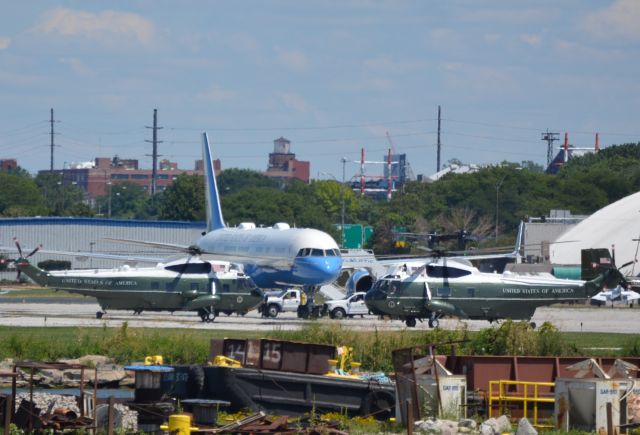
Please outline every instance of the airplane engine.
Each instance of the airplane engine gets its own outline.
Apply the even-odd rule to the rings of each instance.
[[[351,295],[356,292],[366,292],[371,289],[375,280],[371,273],[368,269],[359,269],[352,274],[346,283],[346,292],[347,296]]]

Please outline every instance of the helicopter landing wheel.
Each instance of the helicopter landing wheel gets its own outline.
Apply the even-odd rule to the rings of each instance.
[[[428,326],[431,328],[437,328],[439,325],[439,320],[436,318],[430,318],[428,322]]]
[[[537,325],[536,324],[535,322],[530,322],[529,325],[531,328],[531,329],[535,330]]]
[[[407,327],[411,327],[412,328],[416,326],[416,319],[414,318],[407,318],[405,322]]]
[[[97,312],[96,313],[96,319],[101,319],[103,317],[104,313],[105,312],[99,311]]]

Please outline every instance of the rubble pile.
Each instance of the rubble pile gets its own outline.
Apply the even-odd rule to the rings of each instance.
[[[486,435],[499,435],[505,433],[512,433],[513,429],[510,420],[505,414],[497,418],[490,418],[478,425],[474,419],[461,419],[458,421],[435,419],[418,420],[414,424],[414,431],[420,433],[448,435],[463,433],[468,433]],[[538,435],[537,431],[526,418],[522,418],[519,423],[515,432],[516,435]]]

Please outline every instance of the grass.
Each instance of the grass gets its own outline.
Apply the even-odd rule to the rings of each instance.
[[[500,327],[489,328],[479,332],[471,332],[464,329],[450,331],[438,329],[423,331],[355,331],[336,323],[328,325],[317,322],[309,322],[302,330],[261,332],[256,331],[188,330],[137,328],[129,328],[126,322],[121,328],[29,327],[14,328],[0,325],[0,358],[12,358],[21,360],[50,361],[62,358],[75,358],[89,354],[107,355],[124,364],[143,360],[146,355],[163,355],[166,362],[176,364],[204,364],[208,360],[210,340],[214,338],[266,338],[335,345],[352,346],[354,360],[361,362],[363,370],[392,372],[391,354],[395,349],[456,340],[468,340],[456,348],[457,354],[538,354],[564,356],[640,356],[640,339],[631,334],[575,333],[560,333],[552,327],[545,332],[529,330],[519,323],[504,322]],[[593,351],[588,348],[602,347],[605,342],[607,347],[616,349]],[[450,349],[440,348],[439,353],[449,353]],[[477,349],[490,349],[484,353]],[[510,351],[513,347],[522,351]]]

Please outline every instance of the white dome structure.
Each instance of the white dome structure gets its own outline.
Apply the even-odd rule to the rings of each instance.
[[[606,248],[611,249],[615,245],[615,258],[618,266],[633,260],[638,256],[639,242],[632,239],[640,239],[640,191],[621,199],[599,210],[563,234],[550,245],[550,260],[552,264],[567,265],[579,265],[581,261],[581,249],[596,248]],[[638,275],[640,271],[640,264],[633,264],[624,268],[622,272],[629,275]]]

